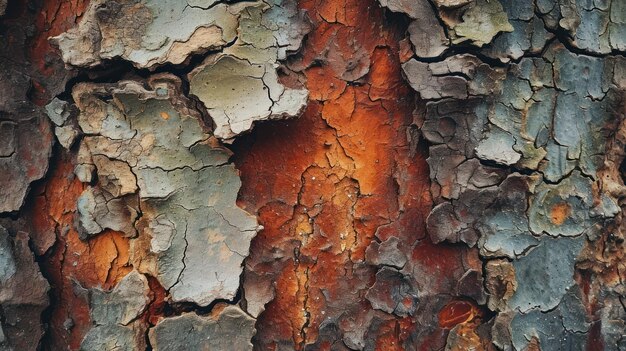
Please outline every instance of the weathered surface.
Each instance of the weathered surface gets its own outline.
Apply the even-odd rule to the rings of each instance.
[[[39,106],[45,105],[55,96],[63,92],[67,81],[76,75],[76,71],[66,69],[60,54],[48,43],[48,37],[57,35],[73,27],[81,16],[86,5],[86,0],[51,0],[35,4],[24,1],[0,1],[0,8],[2,3],[6,4],[6,14],[0,17],[2,28],[0,34],[0,62],[2,62],[2,84],[10,84],[2,86],[3,98],[15,102],[27,100]],[[8,71],[10,76],[19,77],[8,80],[4,76]],[[28,89],[28,96],[22,95],[24,87]],[[24,80],[27,86],[21,85]]]
[[[19,211],[22,205],[32,182],[43,177],[48,168],[48,163],[51,153],[53,138],[49,123],[42,108],[29,101],[27,96],[30,86],[30,79],[22,72],[17,71],[8,65],[0,65],[0,89],[3,93],[0,97],[0,175],[0,199],[0,213]]]
[[[278,60],[284,60],[287,53],[298,49],[303,38],[310,29],[293,0],[274,0],[268,3],[258,3],[246,8],[239,16],[238,36],[233,45],[224,49],[222,53],[210,56],[189,74],[190,93],[198,97],[205,105],[215,125],[214,135],[222,139],[231,139],[237,135],[252,128],[252,124],[256,121],[300,115],[306,104],[308,92],[303,88],[295,89],[283,86],[279,81],[278,70]]]
[[[253,350],[251,340],[255,332],[255,319],[246,314],[238,306],[216,306],[211,316],[200,316],[194,313],[185,313],[180,316],[164,319],[149,331],[150,343],[155,351],[178,350],[184,349],[195,350]]]
[[[112,85],[80,84],[73,89],[73,96],[79,110],[78,123],[85,135],[82,142],[90,152],[98,177],[97,187],[88,187],[78,200],[77,206],[81,228],[88,235],[94,235],[105,229],[121,231],[134,238],[137,228],[141,234],[131,242],[132,262],[138,270],[156,277],[164,288],[170,292],[173,301],[186,301],[206,306],[216,299],[232,299],[238,290],[242,259],[247,256],[250,241],[257,231],[256,219],[234,205],[240,182],[234,167],[228,163],[229,153],[204,129],[201,116],[180,92],[180,81],[172,75],[159,75],[148,79],[146,89],[140,82],[127,81]]]
[[[239,133],[249,130],[255,121],[297,116],[306,105],[307,93],[303,88],[292,89],[284,86],[278,81],[277,62],[286,58],[287,53],[297,50],[309,27],[293,0],[253,1],[247,2],[207,1],[196,3],[170,1],[164,2],[148,0],[119,2],[110,0],[92,1],[79,26],[52,39],[62,51],[64,61],[74,66],[93,67],[107,60],[122,58],[141,68],[153,68],[158,65],[184,63],[194,54],[215,51],[219,53],[209,55],[189,76],[192,94],[196,95],[205,105],[215,125],[214,135],[222,139],[231,139]]]
[[[186,2],[170,1],[164,2],[145,0],[118,1],[108,0],[91,1],[79,25],[60,35],[53,38],[53,42],[58,45],[63,55],[63,59],[66,63],[76,66],[92,67],[107,59],[120,58],[130,61],[138,67],[148,67],[169,62],[176,64],[182,63],[192,54],[210,50],[220,49],[235,39],[237,35],[237,12],[241,11],[241,6],[235,5],[233,9],[225,2],[212,1],[205,6],[191,6]]]
[[[618,40],[603,46],[626,13],[609,1],[593,6],[583,2],[553,2],[474,1],[452,10],[441,3],[437,8],[446,26],[452,49],[466,39],[479,48],[424,62],[421,48],[416,44],[413,57],[406,57],[403,67],[406,78],[426,104],[425,111],[416,113],[416,123],[429,144],[429,162],[435,206],[428,218],[428,230],[432,241],[460,243],[478,247],[485,266],[487,291],[490,295],[488,307],[497,313],[492,332],[493,343],[503,349],[527,349],[534,341],[542,350],[597,348],[595,338],[613,339],[614,332],[600,330],[598,337],[591,334],[590,323],[611,306],[585,307],[582,295],[592,304],[618,288],[610,284],[588,292],[596,277],[582,283],[577,268],[585,255],[585,243],[603,242],[614,222],[621,222],[621,202],[624,186],[623,181],[614,175],[623,159],[623,149],[611,156],[616,130],[622,129],[625,61],[619,56],[589,56],[584,53],[605,54],[620,50]],[[449,347],[469,347],[474,341],[456,337],[448,339]],[[384,5],[415,18],[413,10],[405,7],[391,7],[383,0]],[[428,35],[434,31],[429,29],[412,35]],[[618,11],[608,20],[609,9]],[[482,26],[489,26],[489,30],[476,31]],[[565,37],[561,31],[567,31],[572,37]],[[589,31],[599,25],[603,30]],[[474,21],[474,27],[464,27]],[[510,64],[497,64],[495,60]]]
[[[623,180],[626,133],[624,110],[626,9],[622,1],[544,0],[323,0],[218,1],[94,0],[0,1],[0,199],[0,225],[10,234],[0,237],[0,332],[0,349],[91,350],[255,349],[260,350],[616,350],[626,347],[623,202],[626,191]],[[289,121],[256,122],[297,116]]]
[[[19,232],[14,236],[10,236],[8,231],[0,225],[0,350],[36,350],[44,331],[40,322],[42,313],[49,303],[48,295],[49,285],[41,274],[28,245],[29,237],[26,232]]]
[[[54,131],[58,141],[66,149],[70,149],[79,135],[79,131],[76,127],[74,117],[76,113],[75,109],[66,102],[55,97],[50,103],[45,106],[45,109],[48,117],[55,127]]]
[[[129,243],[122,233],[107,230],[86,242],[80,239],[76,224],[76,210],[77,200],[85,187],[73,174],[73,156],[62,152],[54,161],[55,167],[42,183],[35,188],[24,215],[32,225],[31,239],[36,252],[41,258],[41,266],[44,276],[49,280],[52,287],[50,296],[52,301],[47,320],[48,329],[42,344],[45,349],[55,350],[62,349],[78,349],[85,335],[91,328],[88,296],[83,289],[98,289],[111,290],[132,269],[129,265]]]
[[[459,318],[454,311],[443,315],[441,325],[438,312],[461,296],[481,297],[481,283],[472,285],[470,281],[481,268],[477,250],[432,244],[425,231],[425,218],[431,206],[425,156],[407,141],[406,132],[411,122],[412,94],[401,76],[398,41],[402,38],[403,29],[383,24],[383,12],[368,1],[305,1],[300,4],[308,10],[314,29],[309,35],[300,59],[289,66],[304,73],[311,100],[303,116],[296,121],[261,126],[235,144],[236,163],[242,172],[241,200],[248,210],[258,212],[263,229],[254,240],[244,273],[244,305],[248,312],[258,317],[255,350],[325,349],[388,350],[444,348],[448,326],[477,318],[477,312]],[[470,311],[475,311],[473,303],[466,303]]]
[[[148,296],[148,283],[145,277],[133,270],[121,280],[112,291],[106,292],[99,289],[94,289],[89,292],[90,315],[94,326],[85,336],[81,344],[80,350],[140,350],[146,348],[145,331],[146,327],[143,322],[137,319],[144,310],[149,301]]]

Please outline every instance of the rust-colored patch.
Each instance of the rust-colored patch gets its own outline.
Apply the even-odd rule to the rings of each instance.
[[[311,98],[304,115],[295,120],[259,125],[250,135],[241,137],[235,144],[235,161],[242,178],[239,205],[256,214],[265,229],[253,240],[244,276],[244,292],[251,298],[252,291],[273,290],[274,297],[258,318],[255,345],[260,349],[276,349],[280,343],[301,351],[307,343],[320,347],[336,340],[322,334],[319,327],[335,319],[342,328],[367,328],[367,314],[373,311],[364,294],[374,284],[377,267],[363,265],[365,251],[374,238],[383,242],[393,236],[401,239],[411,259],[424,270],[432,270],[448,293],[467,267],[481,267],[477,254],[466,256],[469,249],[434,245],[426,238],[424,220],[431,207],[428,170],[423,151],[412,152],[406,132],[413,119],[414,95],[401,76],[398,43],[404,35],[404,29],[384,24],[384,13],[375,1],[310,0],[299,3],[309,14],[315,29],[309,34],[297,65],[303,68]],[[407,339],[417,328],[414,318],[380,314],[385,320],[374,334],[374,345],[381,350],[403,350]],[[431,338],[442,344],[446,334],[438,331]],[[423,336],[422,341],[428,344],[429,337]]]
[[[525,350],[526,351],[542,351],[541,348],[538,338],[533,336],[528,344],[528,345]]]
[[[398,320],[390,320],[378,329],[378,335],[376,339],[376,350],[395,351],[405,351],[403,343],[410,335],[408,331],[414,326],[409,317]]]
[[[451,293],[453,285],[468,267],[481,267],[475,250],[453,246],[432,244],[425,233],[425,218],[432,207],[426,155],[422,149],[416,153],[407,139],[407,129],[413,121],[414,93],[402,79],[400,59],[407,60],[405,29],[385,22],[383,11],[374,0],[302,0],[299,6],[309,13],[314,29],[309,35],[299,59],[310,95],[309,105],[301,119],[258,125],[256,130],[236,143],[235,161],[242,174],[241,205],[258,216],[265,229],[253,240],[245,271],[246,277],[255,275],[272,289],[275,296],[258,318],[255,342],[259,349],[274,349],[289,342],[298,350],[318,341],[321,349],[329,349],[335,340],[324,340],[320,327],[331,318],[344,328],[366,329],[376,313],[376,322],[367,340],[378,350],[402,350],[418,329],[417,316],[402,317],[373,310],[364,295],[374,283],[378,267],[365,264],[365,251],[373,240],[384,241],[394,236],[402,242],[413,265],[438,280],[429,286],[434,294]],[[52,285],[52,306],[49,312],[49,330],[44,343],[48,349],[77,349],[90,326],[88,304],[79,287],[110,289],[130,271],[128,239],[115,232],[107,231],[85,242],[80,240],[74,226],[76,200],[85,187],[73,176],[73,165],[68,154],[62,153],[50,175],[33,193],[38,194],[30,215],[39,235],[36,239],[42,248],[57,240],[42,258],[43,272]],[[37,20],[37,34],[29,54],[43,75],[52,77],[56,68],[46,63],[53,50],[46,39],[74,25],[83,13],[87,1],[45,1]],[[152,301],[142,317],[152,326],[168,312],[167,293],[152,277],[148,277]],[[419,349],[442,344],[449,326],[443,326],[426,335],[420,335]],[[33,81],[33,97],[40,104],[45,103],[49,94],[46,84]],[[445,321],[460,323],[470,318],[452,314]],[[407,297],[403,302],[407,307],[415,301]],[[451,297],[442,295],[439,307]]]
[[[605,346],[602,335],[602,325],[601,320],[593,323],[589,331],[587,339],[586,351],[598,351],[605,350]]]
[[[467,301],[452,301],[443,308],[441,310],[439,313],[439,323],[441,327],[446,328],[451,328],[461,323],[464,323],[472,320],[476,315],[478,310],[475,305]]]
[[[571,213],[571,207],[567,202],[564,202],[553,205],[550,211],[550,219],[553,224],[558,225],[562,225],[567,219]]]
[[[450,332],[446,346],[446,351],[466,351],[470,350],[474,351],[495,350],[495,349],[491,344],[491,340],[482,340],[480,336],[476,332],[476,327],[475,323],[462,323],[454,327]],[[488,345],[486,348],[484,344]]]
[[[167,292],[159,282],[157,279],[151,276],[146,276],[148,281],[151,297],[150,295],[151,301],[143,316],[144,319],[152,326],[156,325],[160,318],[166,314],[167,302],[166,303]]]
[[[42,7],[38,12],[35,21],[35,25],[37,29],[37,34],[32,45],[30,47],[30,54],[31,58],[43,75],[49,76],[53,73],[47,63],[47,56],[57,50],[51,46],[47,38],[58,35],[75,26],[84,12],[88,4],[88,0],[45,0]]]
[[[42,257],[41,271],[51,284],[51,308],[49,312],[49,329],[42,344],[49,350],[66,349],[78,349],[84,335],[91,327],[88,305],[85,294],[81,292],[82,288],[100,287],[104,289],[111,289],[130,271],[129,258],[129,242],[120,232],[106,231],[86,242],[80,240],[74,226],[75,218],[76,202],[85,187],[73,174],[74,165],[68,154],[62,151],[60,156],[53,160],[55,167],[45,180],[33,191],[36,201],[28,201],[34,204],[33,208],[26,211],[26,216],[31,220],[38,235],[52,235],[53,237],[39,237],[40,241],[56,241],[53,247]]]
[[[36,104],[40,106],[47,104],[52,97],[59,92],[66,79],[73,74],[66,70],[57,49],[52,46],[48,40],[49,37],[56,36],[77,25],[79,20],[88,4],[88,0],[47,0],[40,3],[33,16],[31,11],[21,11],[13,17],[17,21],[30,25],[34,24],[33,36],[29,33],[28,43],[24,45],[26,49],[24,54],[28,62],[32,63],[31,84],[30,98]],[[26,4],[26,1],[9,1],[9,4],[14,3]],[[54,91],[50,91],[52,86]]]

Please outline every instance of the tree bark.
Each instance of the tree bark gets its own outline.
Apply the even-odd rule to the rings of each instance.
[[[543,0],[275,0],[267,1],[45,0],[0,1],[0,350],[620,350],[626,347],[623,207],[626,188],[624,184],[626,60],[626,6],[621,1]]]

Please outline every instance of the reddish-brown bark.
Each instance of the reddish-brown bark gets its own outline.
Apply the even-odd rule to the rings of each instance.
[[[478,106],[511,105],[525,133],[536,92],[554,89],[554,102],[575,85],[565,64],[586,64],[584,75],[595,69],[606,87],[588,77],[588,93],[575,98],[595,105],[624,86],[616,55],[583,48],[562,35],[571,29],[548,23],[552,15],[529,11],[544,35],[541,52],[524,49],[511,62],[496,45],[513,46],[506,18],[519,24],[528,20],[509,16],[510,4],[475,1],[449,6],[436,0],[419,9],[418,3],[368,0],[301,0],[298,5],[312,25],[299,51],[280,59],[281,82],[275,86],[308,90],[308,105],[300,117],[282,121],[260,121],[289,115],[263,116],[248,135],[248,129],[219,136],[203,126],[198,130],[217,148],[232,142],[233,160],[242,177],[238,205],[256,217],[264,229],[253,239],[248,256],[225,245],[219,253],[240,256],[246,266],[236,295],[240,260],[234,264],[232,294],[202,303],[184,298],[177,300],[168,292],[180,279],[166,289],[158,274],[131,264],[130,243],[141,243],[131,262],[139,262],[153,249],[170,249],[138,204],[139,224],[126,233],[105,229],[88,238],[79,236],[77,201],[88,186],[103,186],[98,179],[79,181],[74,174],[78,145],[55,146],[49,168],[35,159],[48,157],[53,133],[66,126],[80,130],[75,114],[55,127],[44,118],[33,124],[42,142],[35,149],[22,139],[0,157],[17,159],[9,166],[20,170],[30,189],[26,200],[3,213],[0,222],[10,239],[28,240],[44,277],[50,284],[50,306],[41,318],[46,333],[38,347],[48,350],[78,349],[94,326],[91,293],[111,290],[134,268],[146,300],[128,304],[137,312],[123,327],[136,328],[139,344],[159,339],[158,324],[191,315],[212,328],[226,311],[239,314],[228,323],[248,323],[247,334],[257,350],[434,350],[489,350],[523,345],[528,350],[541,350],[541,342],[558,344],[560,340],[542,340],[546,330],[564,335],[563,342],[579,344],[589,350],[601,350],[621,335],[623,307],[623,213],[596,215],[622,204],[625,192],[620,174],[624,146],[623,117],[614,105],[601,105],[596,114],[619,115],[605,128],[588,131],[575,137],[593,139],[579,157],[603,162],[596,175],[584,173],[583,164],[561,165],[562,176],[552,179],[547,165],[557,156],[544,154],[530,163],[517,163],[522,154],[516,149],[499,159],[500,144],[482,144],[496,128],[490,114],[481,126],[470,126],[479,114]],[[211,114],[201,103],[211,102],[212,95],[188,85],[200,67],[211,70],[210,59],[198,66],[201,56],[207,58],[229,46],[195,47],[181,54],[181,62],[149,65],[121,64],[126,76],[100,72],[130,57],[103,54],[77,70],[65,65],[48,39],[75,27],[88,6],[88,0],[50,0],[30,6],[24,1],[11,1],[0,23],[8,28],[0,57],[8,63],[2,87],[17,86],[1,111],[11,125],[23,126],[20,115],[45,116],[43,107],[56,95],[78,112],[68,81],[80,73],[80,80],[119,81],[146,85],[156,76],[133,65],[171,73],[166,80],[183,81],[177,107],[210,124]],[[480,6],[489,7],[502,26],[483,47],[480,36],[464,43],[452,29]],[[441,54],[419,56],[430,45],[423,28],[408,26],[419,22],[419,11],[433,15],[451,36]],[[579,174],[571,196],[549,204],[535,189],[558,189],[574,173]],[[523,216],[523,225],[498,217],[491,222],[493,234],[480,221],[483,212],[514,212],[518,199]],[[549,261],[554,254],[573,251],[579,241],[582,249],[571,253],[568,267],[535,267],[525,259]],[[587,196],[575,188],[588,184],[594,196],[582,210],[567,201]],[[538,241],[510,254],[499,250],[521,237]],[[483,240],[508,230],[521,232],[499,241],[492,253]],[[558,132],[569,142],[567,121],[553,122],[542,137]],[[549,288],[559,292],[558,300],[529,284],[546,277]],[[106,86],[93,96],[111,105],[118,103]],[[293,47],[297,48],[309,25],[298,22]],[[577,233],[564,231],[577,216],[593,214],[575,225]],[[536,151],[558,146],[524,139]],[[188,241],[185,226],[184,239],[183,266],[188,247],[199,247]],[[510,94],[500,84],[514,81],[518,90]],[[551,66],[545,78],[534,77],[542,65]],[[273,13],[287,23],[299,16]],[[545,245],[567,242],[558,253]],[[247,70],[254,66],[243,58],[237,58]],[[523,63],[535,67],[528,79]],[[257,232],[255,223],[246,231],[250,238]],[[162,111],[157,116],[167,121],[172,116]],[[233,195],[239,187],[238,180],[230,184]],[[140,193],[138,181],[130,198]],[[447,218],[443,204],[454,210]],[[115,327],[120,323],[114,318],[106,322]],[[113,17],[112,8],[99,15]],[[536,328],[541,336],[526,336]],[[248,17],[246,26],[258,25]],[[506,119],[498,129],[508,128]]]
[[[265,228],[253,241],[246,269],[273,277],[276,297],[259,318],[256,340],[260,349],[274,349],[279,341],[292,340],[298,349],[318,339],[319,328],[326,318],[340,318],[343,313],[352,314],[357,323],[371,307],[364,296],[367,287],[373,284],[377,268],[370,266],[357,271],[357,263],[365,260],[365,250],[373,240],[385,241],[391,236],[398,236],[407,247],[415,246],[411,260],[422,266],[443,285],[457,274],[468,249],[430,244],[425,233],[424,220],[431,207],[428,172],[423,149],[412,150],[406,134],[413,117],[414,96],[401,76],[398,45],[404,30],[401,25],[383,25],[384,13],[373,1],[338,1],[303,1],[300,6],[308,11],[314,27],[305,44],[301,57],[291,66],[303,69],[310,94],[310,105],[299,120],[262,125],[236,145],[236,163],[241,172],[243,185],[240,195],[241,206],[260,215],[260,222]],[[378,331],[377,342],[381,350],[399,350],[415,326],[410,317],[386,321]],[[279,265],[271,260],[277,249],[285,254]],[[473,266],[481,267],[476,256]]]
[[[84,185],[74,177],[73,163],[68,153],[62,152],[47,178],[33,190],[32,207],[26,209],[25,216],[32,219],[34,241],[54,242],[53,246],[42,256],[40,266],[44,275],[48,280],[52,288],[51,305],[49,309],[49,329],[42,345],[52,350],[69,348],[77,350],[85,334],[90,328],[89,308],[85,289],[99,287],[107,290],[112,288],[130,271],[128,238],[124,238],[120,232],[107,231],[88,242],[80,240],[75,227],[76,200],[84,189]]]

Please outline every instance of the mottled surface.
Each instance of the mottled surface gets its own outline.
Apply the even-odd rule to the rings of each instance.
[[[258,316],[255,350],[350,350],[407,350],[436,348],[445,346],[447,326],[463,321],[454,311],[445,315],[447,323],[439,323],[438,310],[465,295],[480,297],[480,283],[471,285],[472,275],[481,268],[477,250],[432,244],[425,231],[425,218],[431,206],[427,166],[422,148],[416,150],[406,137],[414,105],[410,88],[402,79],[398,43],[405,33],[400,25],[385,25],[383,12],[368,1],[305,1],[300,4],[308,10],[314,28],[304,45],[301,58],[288,67],[304,72],[311,100],[304,114],[296,121],[261,126],[235,144],[236,163],[242,172],[241,200],[248,210],[258,212],[263,229],[254,240],[244,273],[244,302],[249,312]],[[478,313],[471,313],[467,319],[475,319]]]
[[[269,119],[276,119],[299,115],[305,107],[308,95],[305,88],[287,88],[279,82],[278,61],[286,58],[286,54],[299,49],[302,40],[309,30],[309,25],[294,0],[273,0],[267,3],[254,3],[241,12],[238,18],[237,38],[232,45],[224,49],[221,53],[209,56],[189,74],[190,93],[198,97],[205,106],[215,125],[214,134],[219,138],[228,140],[243,132],[251,129],[254,122]]]
[[[104,60],[119,57],[132,62],[138,67],[149,67],[168,62],[179,64],[183,62],[192,54],[222,48],[236,38],[237,22],[237,14],[243,6],[230,6],[225,2],[215,2],[206,8],[199,6],[191,6],[185,2],[177,1],[127,0],[129,1],[96,0],[90,2],[79,25],[60,35],[53,38],[53,42],[60,48],[65,62],[75,66],[96,66]]]
[[[106,229],[121,231],[137,239],[131,240],[132,262],[138,270],[156,277],[164,288],[170,292],[173,301],[189,301],[205,307],[216,299],[232,299],[238,290],[242,259],[248,254],[249,241],[257,232],[256,219],[234,205],[240,182],[233,166],[228,163],[229,153],[206,131],[200,114],[180,92],[180,81],[172,75],[160,75],[149,78],[146,89],[140,82],[127,81],[112,85],[79,84],[73,89],[73,96],[79,110],[78,122],[85,136],[82,141],[91,153],[98,176],[97,187],[88,187],[77,201],[80,225],[87,235],[94,235]]]
[[[623,203],[626,124],[624,116],[626,7],[621,0],[316,0],[218,1],[94,0],[0,1],[0,350],[455,350],[617,350],[626,348]]]
[[[22,207],[26,196],[32,182],[43,177],[48,168],[48,160],[51,154],[53,138],[49,123],[42,108],[28,99],[28,93],[31,83],[29,77],[7,65],[0,65],[0,89],[3,93],[0,97],[0,178],[0,213],[12,212],[17,211]]]
[[[180,316],[164,319],[149,331],[150,343],[155,351],[178,350],[184,349],[195,350],[252,350],[251,339],[255,332],[254,325],[255,319],[246,314],[237,306],[228,305],[215,308],[212,316],[200,316],[194,313],[185,313]]]
[[[12,236],[4,227],[0,226],[0,350],[36,350],[39,342],[44,332],[40,320],[43,311],[48,307],[49,301],[47,293],[50,287],[48,283],[41,274],[28,245],[29,237],[27,233],[21,231]]]
[[[523,350],[533,346],[544,350],[567,349],[602,349],[602,344],[596,339],[615,340],[614,331],[592,331],[590,324],[612,308],[600,304],[605,295],[624,290],[621,284],[602,285],[602,271],[591,272],[582,264],[592,248],[608,240],[618,240],[615,252],[622,252],[623,234],[619,231],[624,183],[616,174],[624,156],[622,132],[625,60],[619,55],[600,56],[621,50],[619,40],[608,40],[618,29],[626,12],[614,2],[554,1],[522,2],[506,1],[473,2],[451,9],[441,4],[437,8],[453,45],[468,40],[478,47],[424,62],[422,49],[416,44],[413,56],[405,55],[403,69],[408,81],[426,103],[424,113],[416,116],[415,122],[430,145],[428,162],[431,170],[431,191],[435,205],[428,218],[428,232],[433,241],[459,243],[478,247],[485,266],[488,307],[496,313],[491,339],[498,348]],[[447,340],[462,348],[475,344],[471,339],[456,337]],[[380,3],[414,18],[414,9],[409,6],[391,7],[387,1]],[[502,32],[500,36],[492,36],[490,30]],[[503,10],[510,23],[502,19]],[[474,33],[483,26],[491,28]],[[420,33],[427,36],[433,29]]]
[[[251,1],[242,2],[210,1],[200,4],[177,1],[134,0],[130,1],[97,0],[91,2],[80,25],[52,39],[59,46],[65,62],[73,66],[92,67],[103,64],[107,60],[120,58],[131,62],[138,68],[151,68],[165,64],[184,64],[194,55],[211,52],[202,63],[189,74],[190,92],[203,102],[212,118],[215,127],[214,135],[222,139],[231,139],[240,133],[250,129],[255,121],[296,116],[305,107],[308,92],[302,88],[293,89],[283,86],[278,79],[278,60],[285,60],[287,53],[298,49],[303,38],[309,30],[308,24],[293,0]]]
[[[91,320],[94,325],[85,336],[81,344],[80,350],[138,350],[146,348],[145,333],[146,325],[137,319],[146,307],[149,301],[148,294],[148,283],[145,277],[136,271],[132,271],[121,280],[112,291],[106,292],[99,289],[93,289],[88,292]]]

